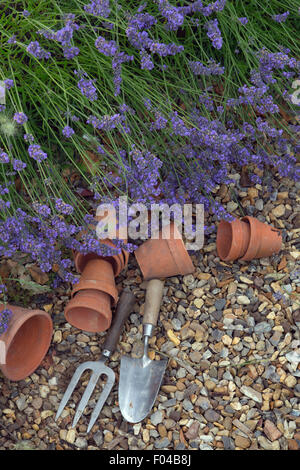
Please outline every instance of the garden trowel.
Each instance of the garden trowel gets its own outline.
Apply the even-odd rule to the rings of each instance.
[[[157,279],[148,281],[146,293],[145,306],[143,318],[144,353],[141,358],[133,358],[125,355],[121,359],[119,385],[119,404],[120,410],[123,416],[128,422],[135,423],[142,421],[148,414],[152,408],[161,385],[161,384],[168,360],[151,360],[148,356],[148,343],[149,339],[152,335],[158,319],[163,293],[164,283]]]

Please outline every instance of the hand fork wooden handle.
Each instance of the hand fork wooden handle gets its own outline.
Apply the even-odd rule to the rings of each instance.
[[[72,427],[75,427],[83,412],[88,402],[101,375],[107,375],[107,381],[95,407],[91,416],[87,432],[89,432],[98,417],[105,402],[115,382],[115,375],[112,369],[106,366],[105,362],[112,354],[118,341],[123,325],[131,312],[135,302],[135,296],[129,291],[123,291],[118,303],[111,327],[107,334],[103,348],[101,357],[99,361],[87,361],[78,366],[62,399],[55,417],[55,421],[58,419],[76,387],[83,372],[87,370],[93,370],[88,384],[77,408],[72,425]]]

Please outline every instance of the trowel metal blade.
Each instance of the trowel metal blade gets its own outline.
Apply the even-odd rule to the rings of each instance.
[[[162,360],[158,361],[141,358],[137,359],[126,356],[122,356],[121,360],[119,384],[119,405],[122,415],[128,422],[135,423],[141,422],[149,413],[153,406],[160,388],[167,364],[168,360]]]

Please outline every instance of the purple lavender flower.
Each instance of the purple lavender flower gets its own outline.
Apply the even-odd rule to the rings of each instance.
[[[221,11],[225,8],[226,0],[216,0],[215,2],[211,3],[204,7],[201,0],[196,0],[194,6],[192,3],[191,8],[191,12],[195,12],[199,11],[206,17],[211,15],[212,13]]]
[[[94,16],[99,16],[105,18],[107,18],[110,14],[110,1],[108,0],[91,0],[89,4],[84,6],[84,10],[88,13]]]
[[[168,121],[159,111],[155,111],[155,120],[150,126],[150,131],[156,130],[160,130],[165,128],[168,122]]]
[[[52,40],[56,40],[56,32],[50,29],[51,30],[44,29],[40,29],[42,30],[37,30],[37,34],[38,34],[46,38],[47,39]]]
[[[111,57],[115,55],[118,51],[118,47],[116,42],[113,40],[107,41],[109,40],[107,40],[101,36],[100,36],[96,38],[95,42],[95,46],[99,52],[103,53],[105,56],[109,56]]]
[[[287,11],[281,14],[274,15],[273,14],[272,19],[278,23],[282,23],[285,22],[290,13],[291,12]]]
[[[28,121],[28,118],[25,113],[21,112],[18,112],[14,114],[13,118],[18,124],[23,125]]]
[[[128,62],[134,60],[133,56],[128,56],[130,55],[125,54],[125,52],[118,52],[113,56],[112,61],[113,77],[114,89],[115,87],[114,95],[117,96],[120,94],[121,88],[122,78],[121,74],[122,70],[122,65],[124,62]]]
[[[171,55],[176,55],[176,54],[184,51],[184,46],[180,45],[176,45],[175,43],[166,44],[153,41],[151,41],[150,45],[149,43],[149,48],[152,53],[156,53],[161,57],[165,57]]]
[[[31,158],[35,159],[38,162],[40,162],[46,159],[47,158],[47,154],[44,152],[42,150],[39,144],[31,144],[28,148],[28,152]]]
[[[158,0],[158,6],[161,13],[167,20],[167,29],[175,31],[183,24],[184,20],[184,16],[181,11],[180,7],[176,7],[170,4],[168,0]]]
[[[4,201],[1,197],[0,199],[0,211],[4,211],[10,207],[11,205],[10,201]]]
[[[57,31],[55,37],[56,41],[60,42],[63,46],[69,46],[71,42],[73,35],[73,29],[72,27],[68,25],[69,26],[64,26],[64,27]]]
[[[87,124],[91,124],[95,129],[101,129],[105,131],[109,131],[115,128],[119,125],[124,121],[124,116],[120,114],[116,114],[111,116],[107,115],[105,115],[100,119],[95,116],[91,116],[86,120]]]
[[[71,215],[74,210],[74,209],[71,205],[66,203],[60,198],[59,198],[55,200],[55,206],[57,210],[61,213],[65,215]]]
[[[238,18],[238,19],[242,25],[246,25],[248,22],[248,18],[246,17],[242,17]]]
[[[189,65],[192,71],[195,75],[203,75],[207,76],[212,75],[222,75],[226,69],[218,63],[217,64],[214,60],[210,59],[207,66],[206,66],[201,62],[195,61],[191,61],[190,60]]]
[[[96,101],[98,98],[96,87],[95,88],[94,84],[96,81],[96,79],[91,80],[89,79],[81,78],[77,84],[78,88],[80,89],[81,93],[91,101]]]
[[[7,292],[7,288],[5,284],[0,284],[0,294]]]
[[[215,19],[210,21],[205,24],[205,28],[207,29],[207,35],[212,42],[213,47],[217,49],[221,49],[223,41],[222,39],[221,32],[218,26],[218,21],[219,20]]]
[[[25,17],[29,17],[31,13],[30,11],[29,13],[29,11],[25,9],[24,11],[23,9],[22,15]]]
[[[50,216],[51,214],[51,209],[47,205],[35,202],[32,205],[35,211],[40,215],[46,218]]]
[[[0,163],[9,163],[10,160],[8,154],[2,150],[0,148]]]
[[[13,159],[12,161],[13,167],[14,170],[19,172],[25,169],[27,165],[26,164],[26,163],[22,161],[17,159]]]
[[[75,132],[70,126],[67,125],[63,128],[62,133],[66,138],[70,138]]]
[[[11,79],[5,79],[4,82],[5,88],[8,90],[14,86],[14,81]]]
[[[38,41],[32,41],[27,47],[27,52],[28,52],[38,59],[49,59],[51,55],[51,53],[44,50],[40,45]]]
[[[24,134],[23,137],[23,139],[27,142],[33,143],[34,142],[34,138],[32,134]]]
[[[63,53],[64,57],[68,59],[68,60],[72,60],[74,57],[78,56],[78,55],[80,51],[78,47],[67,47],[63,49]]]
[[[6,308],[0,312],[0,335],[1,335],[7,331],[12,315],[12,311],[10,309]]]
[[[16,42],[16,36],[14,33],[7,41],[8,44],[15,44]]]
[[[151,57],[145,50],[141,50],[140,52],[141,60],[141,69],[146,70],[151,70],[154,68],[154,64],[152,60],[151,61]]]
[[[5,111],[6,107],[4,104],[0,104],[0,112],[1,112]]]

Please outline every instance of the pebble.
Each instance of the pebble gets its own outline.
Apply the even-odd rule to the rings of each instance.
[[[69,429],[66,434],[65,439],[68,442],[72,444],[74,444],[76,437],[76,433],[75,429]]]
[[[87,448],[88,444],[87,440],[81,437],[77,437],[74,444],[75,444],[76,447],[82,450]]]
[[[261,393],[248,386],[244,385],[240,388],[241,393],[245,394],[244,395],[258,403],[262,403],[262,397]]]
[[[155,441],[155,443],[154,445],[156,449],[162,449],[167,448],[170,444],[170,442],[168,438],[166,437],[159,440],[160,441]]]
[[[281,204],[277,206],[272,210],[272,214],[276,217],[280,218],[281,217],[285,214],[285,208],[284,204]]]
[[[255,207],[258,211],[262,211],[264,207],[264,201],[261,199],[257,199],[255,203]]]
[[[235,438],[235,443],[236,447],[238,447],[242,449],[246,449],[250,447],[251,443],[250,439],[237,435]]]
[[[220,416],[221,415],[212,409],[207,409],[204,414],[205,419],[209,422],[217,422],[219,420]]]
[[[21,397],[16,400],[16,404],[19,411],[23,411],[27,406],[27,403],[26,398],[27,397],[23,396]]]
[[[189,449],[204,450],[292,450],[300,448],[299,422],[300,374],[300,340],[299,335],[300,309],[295,300],[300,288],[298,271],[300,230],[296,228],[298,196],[294,185],[286,179],[272,178],[273,194],[271,199],[265,185],[265,175],[261,183],[249,188],[236,189],[236,200],[230,202],[227,186],[223,204],[236,212],[244,203],[244,198],[251,197],[250,205],[244,207],[244,212],[282,229],[284,244],[281,252],[271,257],[244,262],[224,263],[216,255],[216,231],[210,233],[202,250],[191,255],[196,271],[192,274],[166,279],[160,319],[151,343],[153,359],[161,359],[154,349],[170,357],[156,401],[148,417],[141,423],[131,424],[122,419],[116,390],[112,390],[90,436],[85,435],[91,413],[83,415],[76,429],[70,428],[75,408],[86,386],[88,375],[74,393],[74,401],[68,404],[57,422],[53,420],[64,390],[76,365],[86,360],[97,360],[105,340],[105,333],[98,335],[81,331],[66,323],[63,314],[64,304],[69,301],[70,291],[62,288],[59,294],[44,296],[39,305],[33,300],[33,308],[51,305],[54,327],[51,349],[40,366],[31,376],[20,382],[9,384],[1,377],[0,382],[1,392],[0,399],[3,427],[0,438],[0,449],[8,449],[16,445],[11,436],[18,440],[24,439],[41,449],[63,449],[92,450],[108,449],[127,450]],[[142,353],[142,327],[139,312],[144,301],[145,289],[134,259],[132,264],[118,283],[118,289],[129,285],[137,296],[137,302],[121,335],[119,346],[107,364],[119,375],[120,354]],[[272,297],[280,288],[286,292],[284,302]],[[97,400],[91,399],[91,409]]]
[[[249,305],[250,303],[250,299],[245,295],[241,295],[237,296],[237,303],[241,305]]]
[[[257,323],[254,327],[254,332],[257,334],[263,334],[267,333],[271,331],[272,327],[268,322],[264,321]]]
[[[264,423],[264,432],[267,438],[272,442],[278,439],[282,436],[282,434],[278,429],[273,422],[267,419]]]
[[[163,414],[162,412],[158,410],[150,416],[150,418],[152,425],[156,426],[161,423],[162,423],[163,418]]]
[[[226,299],[217,299],[214,305],[217,310],[223,310],[226,304]]]

